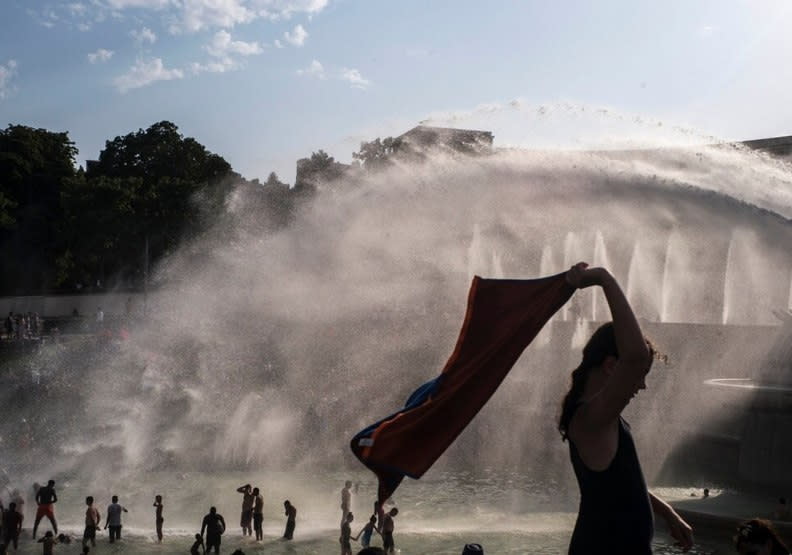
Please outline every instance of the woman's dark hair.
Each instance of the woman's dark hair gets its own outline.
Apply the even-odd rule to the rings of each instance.
[[[571,374],[571,385],[563,400],[558,429],[564,442],[567,438],[569,425],[580,398],[585,388],[591,369],[598,367],[603,363],[608,356],[618,357],[613,323],[609,322],[599,327],[592,335],[582,351],[582,360],[580,364]]]
[[[769,521],[756,518],[744,522],[738,527],[737,532],[733,539],[736,548],[744,544],[761,545],[765,545],[769,539],[772,541],[772,555],[788,555],[789,551],[776,532]]]
[[[592,335],[582,351],[582,360],[580,364],[571,374],[571,385],[562,402],[561,415],[559,419],[558,429],[564,441],[568,438],[568,428],[586,385],[591,370],[600,366],[609,355],[618,359],[618,354],[613,323],[609,322],[600,326]],[[651,341],[645,339],[648,348],[652,357],[657,357],[657,353]],[[661,359],[668,360],[663,355]]]

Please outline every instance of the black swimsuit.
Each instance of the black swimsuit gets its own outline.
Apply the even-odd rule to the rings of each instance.
[[[620,417],[619,422],[618,448],[610,465],[604,471],[594,471],[588,468],[582,460],[573,442],[569,440],[570,456],[581,494],[578,516],[569,549],[569,555],[610,555],[620,553],[635,555],[652,555],[651,542],[654,530],[654,520],[648,492],[628,424]]]

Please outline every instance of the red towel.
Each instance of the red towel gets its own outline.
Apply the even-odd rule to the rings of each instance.
[[[405,475],[417,479],[423,475],[470,422],[496,390],[519,357],[545,324],[566,302],[574,292],[563,274],[532,280],[502,280],[474,278],[470,289],[466,315],[455,349],[439,377],[423,385],[411,395],[404,408],[359,432],[352,440],[350,446],[354,454],[379,477],[378,499],[382,503],[391,496]]]

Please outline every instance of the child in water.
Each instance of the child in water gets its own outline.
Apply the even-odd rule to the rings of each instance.
[[[190,550],[190,555],[204,555],[205,551],[202,535],[197,533],[195,535],[195,541]]]
[[[377,515],[372,515],[369,521],[353,539],[353,540],[358,541],[359,537],[362,548],[366,548],[370,546],[371,537],[376,530]]]

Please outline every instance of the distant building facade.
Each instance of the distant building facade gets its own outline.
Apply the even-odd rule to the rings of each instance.
[[[448,128],[419,125],[397,137],[400,142],[412,150],[422,151],[440,148],[464,154],[487,154],[492,153],[494,137],[493,133],[488,131]]]

